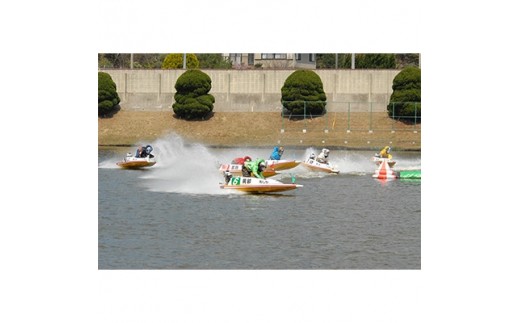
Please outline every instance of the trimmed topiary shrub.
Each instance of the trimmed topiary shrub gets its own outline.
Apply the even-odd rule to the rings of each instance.
[[[387,109],[388,115],[392,118],[405,121],[421,123],[421,71],[419,67],[410,66],[405,68],[394,78],[392,87],[393,91]]]
[[[178,69],[183,68],[183,54],[168,54],[165,58],[162,65],[162,69]],[[186,54],[186,67],[189,68],[198,68],[199,66],[199,61],[195,54]]]
[[[202,71],[193,69],[195,70],[188,70],[181,75],[177,80],[175,86],[176,92],[174,96],[175,102],[172,107],[175,114],[180,118],[189,120],[194,119],[203,119],[212,112],[215,99],[211,94],[208,94],[211,89],[211,78]]]
[[[116,106],[120,103],[120,99],[118,95],[116,85],[109,74],[104,72],[98,72],[98,116],[103,116],[108,114],[114,111]]]
[[[326,96],[323,89],[323,84],[318,74],[310,70],[297,70],[290,75],[286,80],[281,90],[281,101],[284,110],[284,114],[291,116],[299,115],[300,116],[319,116],[325,114]]]

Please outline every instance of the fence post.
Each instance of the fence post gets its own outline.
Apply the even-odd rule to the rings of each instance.
[[[307,124],[306,119],[307,121],[306,114],[306,101],[304,101],[304,123],[305,129],[307,128]]]
[[[158,94],[157,99],[159,103],[160,101],[161,93],[162,79],[160,71],[158,74],[159,78],[158,87]]]
[[[284,107],[283,102],[282,100],[282,104],[281,119],[282,117],[281,124],[281,132],[284,132]]]
[[[373,132],[372,131],[372,102],[369,102],[370,107],[369,120],[369,133]]]
[[[351,106],[351,102],[348,102],[347,120],[347,132],[348,134],[351,130],[350,125],[350,114]]]
[[[325,117],[326,119],[325,123],[325,127],[324,132],[327,133],[329,132],[328,127],[330,121],[329,114],[330,113],[326,113]]]
[[[392,102],[392,132],[395,132],[395,126],[396,122],[395,117],[395,104],[396,103]]]
[[[414,131],[416,128],[417,112],[417,102],[415,102],[414,105]]]

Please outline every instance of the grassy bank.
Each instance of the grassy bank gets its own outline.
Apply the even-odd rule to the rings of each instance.
[[[329,113],[321,117],[302,120],[290,120],[283,118],[277,112],[217,112],[205,121],[189,121],[177,119],[171,110],[163,111],[120,110],[109,118],[98,118],[98,146],[133,146],[138,143],[149,142],[172,133],[176,133],[189,143],[199,143],[211,146],[236,147],[244,146],[267,147],[278,145],[301,147],[318,147],[325,146],[336,149],[378,149],[383,146],[390,145],[397,150],[421,150],[421,125],[407,125],[393,120],[384,113]]]

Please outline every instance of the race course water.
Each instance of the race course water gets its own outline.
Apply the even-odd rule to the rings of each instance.
[[[98,269],[421,269],[421,181],[399,180],[382,182],[371,177],[376,168],[370,159],[374,151],[331,150],[329,159],[340,171],[339,175],[310,172],[301,165],[273,178],[284,182],[302,184],[303,188],[274,194],[245,194],[220,189],[219,184],[224,179],[218,170],[219,163],[229,163],[233,158],[248,155],[254,158],[268,158],[272,148],[239,148],[227,149],[209,148],[202,145],[186,145],[180,137],[172,135],[150,142],[158,162],[155,166],[140,170],[123,170],[115,165],[128,152],[133,152],[136,148],[121,148],[99,149],[98,162]],[[421,153],[393,151],[397,170],[421,169]],[[303,160],[312,152],[318,153],[322,147],[310,147],[304,150],[286,148],[283,159]]]

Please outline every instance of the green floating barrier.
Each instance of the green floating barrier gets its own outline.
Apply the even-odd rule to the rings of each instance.
[[[400,171],[399,174],[399,178],[404,179],[421,179],[421,170],[407,170],[405,171]]]

